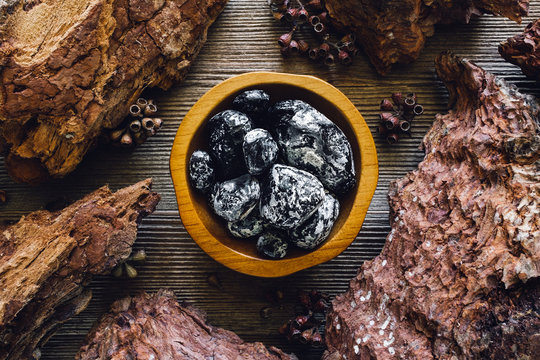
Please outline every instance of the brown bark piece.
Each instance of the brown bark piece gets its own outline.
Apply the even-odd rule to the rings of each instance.
[[[381,74],[386,74],[394,63],[406,63],[414,61],[419,55],[425,43],[427,37],[432,36],[434,32],[434,25],[461,22],[469,22],[472,15],[480,15],[486,13],[504,16],[519,22],[528,12],[529,0],[446,0],[442,1],[428,0],[326,0],[325,4],[332,22],[337,27],[343,31],[355,33],[358,41],[362,46],[377,71]]]
[[[514,88],[472,63],[444,53],[436,61],[437,73],[449,89],[451,109],[447,115],[437,115],[434,124],[423,140],[426,156],[415,171],[392,183],[389,193],[391,230],[381,255],[363,265],[346,293],[337,297],[327,318],[326,335],[328,350],[325,359],[341,358],[356,359],[538,359],[540,332],[540,129],[538,121],[540,108],[533,97],[522,95]]]
[[[111,307],[111,311],[103,316],[91,331],[76,357],[77,360],[101,359],[119,360],[124,359],[239,359],[260,359],[289,360],[298,359],[293,355],[288,355],[274,347],[268,349],[261,343],[246,343],[232,332],[208,324],[204,313],[188,305],[178,303],[172,291],[161,290],[153,295],[142,293],[134,297],[127,297],[117,301]]]
[[[150,190],[152,180],[148,179],[113,193],[107,187],[103,187],[58,212],[36,211],[24,217],[17,223],[0,230],[0,359],[28,359],[39,356],[39,347],[44,344],[60,324],[84,310],[91,297],[91,292],[84,289],[94,275],[106,274],[128,257],[137,234],[137,225],[141,218],[154,211],[160,196]]]
[[[523,33],[510,38],[500,44],[498,48],[500,54],[505,60],[520,67],[525,75],[534,79],[540,82],[540,19],[537,20],[532,22],[525,28]]]
[[[12,0],[0,6],[0,140],[6,151],[6,166],[11,176],[18,181],[36,183],[50,177],[63,177],[74,169],[93,145],[102,131],[115,128],[128,113],[128,108],[139,96],[144,88],[158,86],[163,89],[184,78],[190,65],[205,42],[207,30],[228,0],[92,0],[70,1],[51,0],[35,1]]]

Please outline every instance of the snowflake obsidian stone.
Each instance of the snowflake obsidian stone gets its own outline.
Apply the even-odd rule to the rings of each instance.
[[[234,237],[241,238],[250,238],[256,236],[260,234],[264,231],[264,223],[261,217],[257,208],[254,208],[247,217],[241,220],[234,222],[228,222],[227,226],[229,231]]]
[[[226,110],[217,114],[210,119],[208,123],[209,141],[209,147],[211,155],[215,158],[220,174],[223,179],[229,179],[246,172],[242,148],[244,137],[252,128],[252,121],[246,114],[233,110]]]
[[[208,192],[214,184],[216,175],[215,172],[215,166],[213,160],[207,152],[200,150],[196,150],[192,155],[189,162],[189,176],[191,184],[194,188],[204,193]]]
[[[320,181],[313,175],[305,171],[288,166],[276,164],[270,169],[269,178],[264,181],[261,191],[260,211],[262,218],[274,226],[281,229],[292,229],[303,223],[306,220],[314,213],[324,200],[325,194],[324,188]]]
[[[290,243],[304,249],[310,250],[315,248],[327,239],[339,214],[339,201],[327,192],[325,198],[325,199],[313,215],[302,224],[290,232],[289,237]]]
[[[287,252],[288,243],[281,237],[276,233],[272,232],[268,232],[259,236],[256,245],[258,252],[267,257],[273,259],[279,259],[284,258]]]
[[[351,146],[343,132],[331,121],[324,115],[303,101],[297,100],[288,100],[276,103],[270,111],[270,117],[279,147],[287,164],[307,171],[316,175],[326,188],[337,194],[343,194],[350,190],[356,183],[354,164]]]
[[[267,130],[261,129],[254,129],[247,133],[244,138],[243,149],[244,157],[248,172],[253,175],[259,175],[265,171],[276,162],[279,149],[277,144],[272,137],[272,136]]]
[[[256,178],[247,174],[237,178],[219,183],[214,186],[210,195],[210,204],[216,214],[228,221],[234,222],[245,218],[249,213],[258,203],[260,196],[260,188],[259,183]]]
[[[267,93],[262,90],[249,90],[243,92],[236,97],[233,101],[233,106],[235,109],[245,113],[252,117],[252,119],[256,121],[262,116],[264,116],[270,105],[270,97]]]

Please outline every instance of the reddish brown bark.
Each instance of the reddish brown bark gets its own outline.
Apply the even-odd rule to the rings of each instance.
[[[500,44],[498,48],[499,52],[504,59],[509,62],[519,66],[525,75],[534,79],[540,82],[540,18],[527,26],[523,33],[510,38]]]
[[[414,61],[419,55],[425,43],[426,38],[434,34],[434,25],[441,23],[445,24],[457,22],[469,22],[471,16],[486,13],[504,16],[519,22],[528,11],[529,0],[448,0],[442,1],[424,0],[326,0],[325,4],[333,24],[344,31],[353,32],[357,35],[357,41],[361,44],[373,65],[379,73],[386,74],[394,63],[406,63]]]
[[[17,223],[0,230],[0,359],[30,359],[39,354],[39,347],[44,344],[60,324],[85,309],[91,297],[91,292],[84,289],[94,275],[106,274],[128,257],[137,234],[137,225],[140,219],[153,211],[159,200],[159,195],[150,191],[151,180],[149,179],[113,193],[105,186],[58,212],[36,211],[24,217]]]
[[[129,359],[252,359],[293,360],[297,358],[293,355],[288,355],[273,347],[268,349],[261,343],[245,343],[234,333],[208,324],[204,313],[186,304],[180,305],[171,291],[162,290],[152,295],[143,293],[133,297],[129,297],[116,301],[111,307],[111,311],[103,316],[91,331],[76,357],[77,360],[106,359],[118,360]]]
[[[362,266],[356,278],[352,280],[348,292],[337,297],[327,318],[327,359],[339,356],[364,359],[536,359],[539,353],[540,325],[540,216],[540,136],[538,119],[540,108],[533,97],[523,95],[494,76],[470,62],[445,54],[436,59],[437,72],[449,90],[452,109],[447,115],[438,115],[423,143],[427,154],[416,170],[392,184],[389,193],[392,230],[380,255]]]
[[[103,130],[115,128],[128,113],[128,106],[137,99],[144,88],[156,86],[167,89],[176,81],[183,79],[190,65],[205,42],[207,29],[224,7],[226,0],[86,0],[66,2],[58,0],[32,1],[12,0],[0,7],[0,144],[5,143],[6,166],[11,176],[18,181],[35,183],[50,177],[62,177],[74,169],[93,145]]]

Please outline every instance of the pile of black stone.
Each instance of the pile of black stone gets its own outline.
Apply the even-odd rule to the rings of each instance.
[[[285,256],[290,245],[309,250],[314,249],[327,239],[339,214],[340,206],[338,199],[352,189],[356,183],[354,164],[351,146],[343,132],[329,119],[310,105],[300,100],[284,100],[271,105],[270,96],[262,90],[248,90],[238,95],[232,103],[234,110],[225,110],[212,117],[208,122],[208,151],[198,149],[192,154],[189,164],[189,175],[192,187],[207,195],[212,210],[227,222],[227,228],[233,237],[256,239],[257,250],[268,258],[279,259]]]

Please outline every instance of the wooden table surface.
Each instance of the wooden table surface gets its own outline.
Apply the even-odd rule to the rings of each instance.
[[[540,89],[533,81],[526,79],[518,68],[503,61],[497,53],[497,43],[522,30],[527,23],[540,16],[540,0],[531,0],[530,14],[521,25],[506,19],[489,16],[475,19],[468,25],[438,27],[435,36],[431,37],[420,57],[415,63],[398,67],[387,77],[378,77],[364,55],[359,56],[351,67],[339,66],[328,68],[299,57],[282,59],[275,39],[287,30],[273,19],[264,0],[230,0],[223,13],[209,31],[208,41],[185,81],[167,92],[154,91],[147,94],[157,101],[165,125],[156,136],[132,151],[123,150],[99,149],[86,157],[77,170],[66,178],[36,187],[17,184],[10,180],[0,161],[0,188],[8,192],[8,202],[0,207],[0,220],[14,220],[59,198],[76,199],[107,183],[115,190],[147,177],[154,178],[154,188],[163,198],[154,214],[143,220],[135,247],[147,250],[149,260],[138,268],[140,276],[133,280],[118,280],[109,276],[96,278],[91,285],[94,295],[89,307],[81,314],[68,322],[50,340],[42,352],[42,359],[72,359],[94,321],[107,310],[110,303],[123,295],[141,290],[152,291],[166,287],[174,290],[179,299],[187,301],[206,311],[211,323],[234,331],[247,341],[259,341],[294,352],[302,359],[317,359],[321,351],[307,351],[289,344],[276,332],[279,325],[292,315],[292,307],[297,289],[318,289],[334,295],[343,292],[361,264],[379,254],[389,230],[387,192],[389,182],[414,169],[424,156],[418,145],[437,113],[445,113],[447,98],[446,89],[434,72],[433,58],[443,50],[451,50],[470,59],[519,87],[524,92],[540,95]],[[259,279],[237,273],[218,264],[199,249],[182,226],[169,173],[169,154],[176,131],[183,117],[200,96],[224,79],[250,71],[273,71],[315,75],[333,84],[347,95],[364,116],[375,138],[379,161],[379,184],[362,229],[351,246],[332,261],[284,278],[274,279]],[[415,92],[426,113],[413,123],[412,136],[391,147],[376,137],[375,129],[378,121],[378,103],[394,91]],[[285,291],[285,303],[282,309],[275,308],[271,319],[265,320],[259,316],[260,309],[268,305],[264,293],[279,288]],[[217,273],[223,284],[222,291],[209,286],[206,280],[208,273]]]

